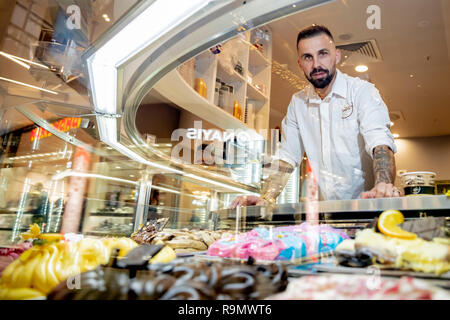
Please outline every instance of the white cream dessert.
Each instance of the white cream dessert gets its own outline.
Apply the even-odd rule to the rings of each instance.
[[[397,238],[378,233],[371,229],[364,229],[357,233],[354,242],[356,252],[365,252],[370,253],[376,256],[378,261],[382,263],[393,264],[394,267],[401,269],[411,269],[415,271],[420,271],[430,273],[441,274],[450,271],[450,246],[442,243],[424,240],[418,237],[411,240]]]

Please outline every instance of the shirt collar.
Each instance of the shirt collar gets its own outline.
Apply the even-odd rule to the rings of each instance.
[[[336,70],[336,78],[331,91],[329,95],[330,97],[334,94],[338,95],[344,98],[346,98],[347,94],[347,82],[343,75],[342,74],[337,68]],[[321,104],[322,100],[317,94],[314,89],[314,88],[310,83],[308,91],[308,103],[316,103]]]
[[[342,73],[337,69],[336,68],[337,76],[336,74],[336,79],[333,85],[333,87],[331,93],[332,94],[336,94],[344,98],[348,97],[347,96],[347,82]]]

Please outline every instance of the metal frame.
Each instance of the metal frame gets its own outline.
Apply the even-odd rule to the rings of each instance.
[[[319,213],[343,213],[354,212],[356,216],[359,212],[363,213],[368,212],[379,212],[391,209],[403,211],[418,211],[435,210],[450,211],[450,198],[443,195],[425,195],[421,196],[411,196],[395,198],[363,199],[319,201]],[[286,215],[291,214],[302,214],[306,212],[305,207],[305,203],[301,202],[300,203],[286,204],[268,206],[256,206],[241,208],[245,210],[247,214],[256,217],[274,214]],[[232,217],[236,215],[236,209],[224,209],[216,211],[216,213]]]
[[[83,142],[76,138],[53,127],[50,123],[26,108],[27,103],[23,105],[20,105],[15,107],[19,112],[39,126],[61,139],[66,142],[76,146],[84,149],[89,152],[99,155],[105,157],[111,156],[109,154],[98,148],[95,148],[90,145]],[[32,105],[40,103],[52,103],[49,101],[38,101],[31,103]],[[62,105],[61,103],[57,103],[55,104]]]

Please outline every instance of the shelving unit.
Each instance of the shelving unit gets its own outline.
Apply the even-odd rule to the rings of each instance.
[[[249,129],[245,123],[235,118],[231,115],[207,100],[194,91],[176,70],[174,70],[167,75],[155,85],[155,89],[162,95],[174,103],[186,110],[194,114],[224,130],[229,129]]]
[[[249,100],[254,100],[261,103],[261,104],[269,100],[269,99],[266,95],[253,85],[249,83],[248,82],[248,87],[247,96]]]
[[[249,49],[250,60],[253,61],[256,68],[256,69],[260,69],[256,67],[261,65],[261,69],[265,67],[271,66],[271,61],[266,57],[258,50],[254,47],[252,45]],[[253,71],[258,71],[254,69],[253,69]]]
[[[225,83],[234,85],[237,84],[241,84],[246,82],[247,81],[244,77],[244,76],[233,70],[231,73],[227,73],[223,67],[219,63],[217,67],[218,69],[216,74],[221,76],[220,80],[221,78]]]
[[[272,47],[272,37],[270,29],[265,26],[242,34],[222,44],[222,49],[220,53],[214,55],[209,49],[168,74],[155,85],[154,89],[163,96],[180,107],[209,122],[224,130],[231,129],[242,129],[257,132],[261,129],[268,129],[269,125]],[[234,95],[231,100],[239,103],[242,109],[242,118],[238,119],[220,107],[214,104],[216,78],[228,85],[233,86]],[[200,78],[206,83],[207,91],[205,99],[193,89],[196,78]],[[254,117],[245,118],[247,102],[254,105]],[[260,115],[259,125],[255,128],[255,122],[249,123],[250,118],[256,119],[256,115]],[[235,70],[235,65],[239,62],[242,67],[242,75]],[[255,47],[254,42],[264,48],[262,52]],[[264,92],[257,87],[264,88]],[[228,110],[232,110],[231,105]]]

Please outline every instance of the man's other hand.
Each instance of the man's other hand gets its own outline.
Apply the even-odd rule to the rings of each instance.
[[[377,184],[376,183],[375,187],[368,191],[361,193],[361,199],[377,198],[402,197],[402,192],[396,187],[389,183],[381,182]]]
[[[240,196],[235,199],[231,205],[231,209],[235,209],[238,206],[254,206],[267,205],[268,203],[269,202],[257,196],[254,196],[250,195],[248,196]]]

